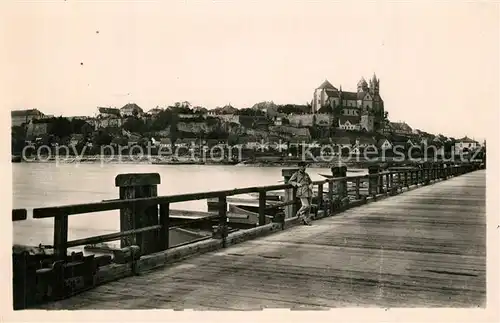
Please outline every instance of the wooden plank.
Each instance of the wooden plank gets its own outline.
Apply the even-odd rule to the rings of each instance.
[[[390,307],[486,307],[486,270],[485,171],[477,171],[349,210],[334,217],[329,217],[313,222],[313,226],[299,226],[215,252],[204,254],[153,272],[120,280],[68,299],[41,307],[54,309],[143,308],[189,308],[258,309],[262,307],[287,308],[302,306],[317,308],[365,306]]]
[[[169,212],[170,218],[197,219],[205,218],[209,217],[218,216],[218,213],[214,211],[215,212],[209,212],[187,210],[171,209],[170,210]]]
[[[258,213],[247,210],[234,205],[229,205],[228,210],[229,208],[228,218],[243,219],[247,219],[252,216],[257,217],[258,217]]]

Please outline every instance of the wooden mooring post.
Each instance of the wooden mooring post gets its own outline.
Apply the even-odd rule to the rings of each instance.
[[[160,184],[160,175],[157,173],[145,173],[141,174],[133,173],[128,174],[120,174],[115,177],[115,186],[119,188],[119,199],[130,199],[150,197],[157,197],[157,185]],[[158,209],[157,205],[146,207],[136,204],[127,208],[120,209],[120,231],[126,231],[159,224]],[[141,255],[150,254],[159,251],[164,243],[160,243],[160,234],[156,231],[148,231],[121,238],[121,248],[125,248],[134,245],[139,246]]]

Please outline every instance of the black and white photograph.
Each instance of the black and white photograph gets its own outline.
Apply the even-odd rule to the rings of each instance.
[[[498,175],[500,4],[495,1],[193,1],[94,1],[60,0],[56,1],[11,1],[2,19],[5,123],[11,134],[9,164],[5,154],[6,188],[2,202],[13,217],[4,224],[4,320],[42,321],[46,317],[96,321],[99,314],[117,320],[109,311],[144,310],[119,320],[150,320],[153,310],[170,310],[156,313],[162,321],[193,309],[201,321],[218,312],[238,311],[242,316],[282,309],[287,316],[325,314],[325,320],[341,318],[334,311],[350,308],[357,316],[366,309],[389,315],[396,310],[469,310],[476,314],[455,314],[455,322],[472,319],[483,322],[500,320],[498,309]],[[440,318],[400,312],[399,320],[417,322]]]

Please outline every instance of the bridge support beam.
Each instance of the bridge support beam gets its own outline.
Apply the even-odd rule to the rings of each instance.
[[[115,186],[119,188],[119,199],[130,199],[152,197],[157,197],[157,185],[160,184],[160,175],[157,173],[145,173],[141,174],[133,173],[128,174],[120,174],[115,177]],[[120,231],[126,231],[159,224],[158,213],[158,206],[154,205],[149,207],[145,207],[135,204],[133,206],[120,210]],[[134,245],[139,246],[141,255],[145,255],[157,252],[160,245],[159,240],[159,233],[155,231],[136,233],[135,235],[121,238],[121,248],[125,248]]]

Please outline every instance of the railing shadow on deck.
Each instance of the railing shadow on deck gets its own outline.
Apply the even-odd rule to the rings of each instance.
[[[31,307],[40,303],[65,298],[103,283],[151,269],[196,253],[213,250],[271,232],[285,229],[290,224],[297,223],[295,215],[299,205],[294,186],[287,184],[165,196],[135,197],[154,186],[154,196],[160,180],[148,185],[147,178],[152,174],[148,174],[135,185],[130,185],[122,191],[129,194],[129,199],[120,192],[120,199],[81,204],[39,208],[33,210],[33,219],[54,218],[54,233],[52,253],[34,254],[26,250],[13,252],[14,288],[14,309]],[[379,197],[397,194],[413,186],[425,185],[479,169],[479,164],[465,164],[445,167],[443,163],[416,169],[399,169],[379,172],[378,168],[369,169],[369,175],[345,177],[345,169],[336,172],[342,176],[313,182],[317,194],[313,199],[313,219],[329,216]],[[68,216],[120,209],[121,232],[68,241]],[[251,193],[258,196],[258,216],[255,224],[231,222],[228,216],[228,197]],[[218,212],[206,212],[203,217],[182,219],[171,215],[171,205],[175,203],[212,198],[218,199]],[[199,238],[181,245],[169,246],[169,235],[172,229],[197,226],[213,231],[212,235]],[[114,250],[114,256],[85,256],[81,253],[68,254],[68,248],[112,241],[121,240],[121,248]],[[285,190],[285,200],[268,205],[268,192]],[[16,209],[12,211],[12,221],[25,221],[28,213],[23,209]],[[285,182],[290,178],[284,172]]]

